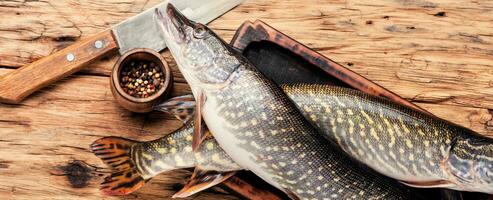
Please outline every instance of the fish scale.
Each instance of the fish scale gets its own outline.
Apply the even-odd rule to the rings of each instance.
[[[430,180],[440,179],[444,176],[439,164],[444,158],[446,146],[451,143],[449,131],[439,130],[435,127],[428,126],[427,120],[432,120],[422,117],[416,119],[417,112],[405,108],[382,99],[373,97],[351,89],[336,87],[327,87],[319,85],[300,85],[295,87],[291,86],[284,87],[286,91],[295,102],[308,102],[318,99],[317,104],[300,103],[304,106],[299,109],[309,109],[311,112],[302,112],[326,136],[331,140],[336,142],[345,152],[373,168],[386,174],[395,174],[395,178],[402,180],[412,180],[416,176],[421,177],[425,176]],[[440,148],[429,148],[432,143],[439,143],[444,145]],[[438,133],[441,137],[435,137],[434,132]],[[428,181],[416,179],[415,181]],[[430,137],[425,139],[426,135]],[[315,118],[317,116],[324,116]]]
[[[231,171],[237,171],[243,169],[230,159],[230,158],[219,146],[215,140],[209,139],[205,141],[203,146],[199,147],[195,153],[192,149],[192,139],[194,128],[193,120],[190,120],[181,128],[168,135],[152,141],[142,142],[132,140],[119,137],[105,137],[97,140],[91,144],[91,151],[111,168],[110,174],[104,178],[104,182],[101,183],[101,192],[107,195],[122,195],[129,194],[137,190],[153,177],[160,173],[177,169],[191,168],[195,167],[196,170],[191,178],[191,182],[180,191],[173,196],[176,197],[187,197],[195,193],[213,186],[227,179],[235,173]],[[273,195],[263,194],[268,197]]]
[[[206,139],[196,152],[191,152],[191,141],[194,129],[194,120],[188,120],[184,127],[157,140],[140,143],[134,143],[131,147],[131,159],[140,174],[146,181],[161,172],[183,168],[198,167],[202,170],[223,172],[228,171],[236,171],[244,169],[236,164],[219,146],[213,138]],[[278,169],[287,165],[291,165],[306,173],[302,174],[294,171],[287,171],[286,175],[290,177],[284,181],[291,184],[301,183],[308,178],[307,176],[341,166],[359,165],[350,160],[347,164],[322,163],[311,160],[304,160],[293,157],[290,151],[300,149],[302,157],[320,155],[314,150],[307,149],[300,141],[294,145],[274,146],[272,144],[265,147],[266,152],[276,152],[271,154],[261,153],[257,155],[258,159],[270,162],[273,169]],[[295,104],[305,116],[312,116],[306,119],[315,124],[315,119],[320,119],[330,117],[326,112],[330,112],[327,102],[332,94],[326,91],[337,89],[329,85],[313,85],[297,84],[280,86],[283,90]],[[383,179],[378,181],[387,182],[388,186],[401,188],[403,186],[378,175],[371,175],[363,177],[358,177],[352,174],[351,170],[342,169],[328,171],[331,180],[326,181],[322,178],[318,183],[305,182],[307,191],[312,190],[323,190],[331,193],[332,198],[344,198],[337,193],[341,193],[354,185],[340,185],[343,181],[357,185],[362,185],[365,191],[359,191],[357,198],[368,198],[375,197],[375,194],[366,191],[364,179],[368,178]],[[248,123],[241,122],[239,126],[231,126],[236,129],[248,126],[255,126],[261,123],[270,123],[267,113],[263,112]],[[189,102],[183,103],[174,98],[170,100],[171,104],[176,105],[181,109],[187,109],[195,104],[187,95],[186,98],[179,98]],[[273,134],[259,130],[258,135],[251,131],[245,132],[245,136],[252,137],[256,135],[265,139],[267,134]],[[219,96],[219,98],[229,100],[227,107],[235,107],[232,96]],[[234,118],[246,115],[239,112],[233,113],[224,111]],[[325,130],[323,126],[319,133],[326,134],[331,134],[331,127]],[[288,132],[285,128],[275,129],[276,135]],[[294,142],[294,137],[284,137],[283,140]],[[285,159],[291,159],[290,162],[276,161],[279,157]],[[161,105],[169,108],[170,103],[166,102]],[[256,143],[250,143],[257,148],[261,146]],[[266,162],[260,162],[261,165],[268,166]],[[177,111],[170,113],[177,114],[183,114]],[[252,98],[264,98],[259,95]],[[339,154],[333,148],[334,155]],[[339,185],[338,187],[331,187],[332,184]],[[178,155],[180,162],[175,162]],[[246,110],[253,109],[247,105]],[[319,146],[327,145],[327,141]],[[268,173],[275,173],[272,169]],[[369,189],[376,189],[370,185]],[[317,170],[312,166],[318,166]],[[402,193],[396,194],[392,195],[402,195]],[[285,175],[282,171],[280,175]]]
[[[192,150],[192,135],[194,127],[194,122],[190,122],[173,133],[153,141],[138,143],[132,146],[131,153],[132,160],[136,165],[138,171],[144,179],[149,179],[160,173],[176,169],[199,167],[211,171],[236,171],[240,169],[240,167],[230,159],[228,155],[220,148],[215,140],[206,140],[200,148],[194,152]]]
[[[352,89],[346,88],[313,84],[285,85],[284,90],[302,112],[305,117],[310,120],[321,133],[352,157],[381,173],[399,180],[404,181],[411,185],[421,187],[446,187],[459,190],[493,193],[493,157],[493,141],[470,130],[379,97],[375,97]]]
[[[196,148],[203,136],[200,124],[204,120],[224,152],[241,168],[250,170],[269,183],[284,191],[294,199],[407,199],[416,198],[410,190],[392,179],[380,175],[350,158],[346,153],[386,175],[405,174],[400,177],[406,184],[429,187],[444,186],[457,189],[492,192],[492,139],[481,136],[469,130],[380,99],[374,99],[351,90],[328,89],[329,97],[327,101],[317,98],[313,99],[327,105],[315,107],[307,99],[307,105],[297,107],[280,88],[264,76],[242,56],[204,25],[190,21],[169,4],[165,16],[157,9],[156,14],[166,42],[181,72],[189,84],[194,95],[198,99],[195,121],[197,125],[191,147]],[[92,150],[109,165],[126,173],[117,172],[108,177],[102,186],[105,192],[115,194],[128,193],[142,186],[144,179],[137,174],[134,163],[128,161],[129,149],[136,142],[114,137],[100,139],[91,145]],[[134,155],[142,155],[135,161],[141,172],[154,173],[168,169],[166,164],[151,166],[155,153],[150,149],[166,149],[175,154],[180,146],[175,143],[169,147],[161,142],[146,147],[129,150]],[[179,166],[193,166],[193,159],[183,159],[183,155],[175,156],[169,162]],[[319,108],[324,111],[323,115],[304,115],[300,109],[310,112]],[[446,177],[438,180],[443,182],[425,182],[429,179],[433,181],[437,177]],[[185,145],[182,149],[191,153],[190,146]],[[313,98],[317,93],[305,88]],[[225,161],[212,157],[218,163]],[[115,143],[125,144],[114,148]],[[435,176],[430,178],[423,175]],[[315,122],[310,123],[307,118]]]
[[[361,162],[386,175],[403,181],[450,180],[458,185],[442,185],[455,189],[490,192],[489,188],[484,186],[490,183],[488,179],[492,166],[490,156],[493,152],[491,139],[475,134],[469,130],[436,118],[428,116],[381,98],[370,96],[355,90],[327,85],[311,84],[282,85],[283,90],[295,104],[308,121],[315,125],[320,133],[334,142],[349,155]],[[184,127],[171,134],[157,140],[131,145],[132,160],[136,165],[139,174],[147,180],[161,172],[174,169],[194,167],[199,167],[204,170],[223,171],[235,171],[243,169],[234,162],[219,146],[215,140],[207,139],[197,152],[191,152],[191,143],[194,127],[192,119]],[[266,146],[265,151],[279,154],[259,154],[258,159],[272,161],[278,157],[285,158],[290,156],[289,151],[302,147],[300,143],[295,146]],[[236,128],[272,122],[264,111],[247,123],[243,121]],[[313,162],[303,163],[297,160],[290,163],[283,162],[271,166],[276,169],[287,164],[299,165],[304,164],[313,165]],[[238,95],[227,96],[217,95],[221,99],[229,101],[226,106],[235,107],[231,100],[238,99]],[[241,118],[245,113],[225,111],[223,114]],[[278,134],[288,131],[284,127],[270,132]],[[267,132],[259,130],[257,135],[264,140]],[[98,154],[105,149],[96,151],[97,156],[111,157],[105,153]],[[253,131],[247,131],[244,136],[254,136]],[[285,141],[294,142],[293,138],[286,136]],[[255,95],[251,98],[263,99],[263,96]],[[322,189],[327,183],[314,187]],[[314,172],[310,169],[304,169],[307,173]],[[121,167],[122,163],[116,163],[115,167]],[[246,110],[251,110],[253,106],[247,106]],[[116,148],[125,147],[117,143]],[[261,147],[256,143],[250,143],[256,147]],[[193,102],[184,105],[193,106]],[[236,107],[244,105],[236,103]],[[306,186],[314,186],[311,182]],[[286,180],[292,183],[296,180]],[[115,144],[108,147],[115,148]]]
[[[353,161],[324,138],[305,118],[281,89],[255,69],[243,56],[237,53],[208,28],[201,24],[197,24],[188,20],[171,5],[167,6],[166,16],[156,10],[168,46],[177,63],[179,69],[189,84],[195,97],[199,99],[196,121],[204,120],[220,146],[239,166],[250,170],[269,183],[287,193],[294,199],[348,199],[352,198],[379,199],[408,199],[413,197],[409,189],[389,178],[383,177]],[[195,141],[199,140],[200,133],[195,136]],[[212,55],[212,59],[203,56]],[[289,147],[288,151],[284,147]]]
[[[370,96],[355,90],[327,85],[310,84],[281,85],[283,90],[295,104],[301,112],[322,134],[355,159],[388,176],[404,181],[412,182],[442,180],[454,181],[454,185],[440,185],[454,189],[490,192],[488,179],[491,174],[489,170],[493,167],[489,156],[493,153],[491,139],[475,134],[469,130],[421,113],[381,98]],[[287,158],[286,151],[297,149],[292,146],[266,146],[266,152],[277,151],[279,156],[268,155],[260,152],[257,159],[272,161],[276,157]],[[242,121],[239,125],[229,125],[237,129],[243,126],[255,126],[261,123],[270,123],[266,112],[261,112],[256,118],[247,123]],[[234,118],[243,116],[245,113],[226,111],[222,114],[229,115]],[[258,130],[259,138],[265,139],[266,131]],[[234,100],[233,96],[226,96],[218,95],[219,99]],[[289,164],[299,164],[299,160],[291,163],[283,162],[273,168]],[[281,128],[273,131],[277,134],[284,132],[288,129]],[[248,131],[243,136],[255,136],[253,131]],[[234,102],[228,102],[228,107],[234,107]],[[254,95],[254,98],[263,99],[261,95]],[[188,135],[192,135],[193,130],[188,128]],[[255,147],[260,148],[258,143],[250,143]],[[246,106],[246,110],[252,110],[253,106]],[[292,142],[292,138],[288,137],[284,140]],[[302,147],[300,142],[296,147]],[[244,97],[247,101],[251,97]],[[435,184],[428,187],[436,187]]]
[[[256,70],[248,65],[242,65],[234,73],[229,87],[206,94],[208,98],[205,104],[205,108],[216,108],[217,110],[204,109],[202,114],[206,116],[216,111],[217,115],[209,117],[216,119],[221,115],[220,123],[208,123],[206,117],[206,122],[212,131],[216,130],[208,124],[215,124],[221,126],[221,130],[228,129],[235,134],[233,140],[225,140],[221,136],[216,138],[226,152],[235,151],[242,148],[241,159],[234,155],[230,156],[242,166],[248,166],[254,163],[257,168],[248,168],[262,177],[268,182],[286,191],[294,193],[300,199],[334,199],[359,198],[382,199],[393,198],[391,199],[405,198],[410,195],[408,189],[387,178],[382,177],[373,172],[367,170],[344,156],[339,150],[328,144],[327,140],[312,127],[299,112],[293,104],[278,87],[260,75]],[[249,91],[247,96],[240,95],[238,91],[247,89]],[[241,109],[235,105],[242,103]]]

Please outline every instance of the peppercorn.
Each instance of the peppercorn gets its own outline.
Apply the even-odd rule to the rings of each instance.
[[[121,77],[120,84],[124,91],[125,92],[133,97],[144,98],[154,95],[158,91],[164,86],[164,81],[163,79],[164,75],[159,67],[155,63],[148,61],[133,61],[126,64],[122,69],[120,73]]]

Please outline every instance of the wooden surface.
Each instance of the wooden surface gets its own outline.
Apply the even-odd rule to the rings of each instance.
[[[248,0],[244,4],[213,22],[210,26],[228,41],[242,21],[260,19],[314,49],[439,116],[484,134],[493,135],[493,62],[493,11],[493,2],[485,0],[470,1],[382,0],[343,1],[299,0]],[[18,105],[0,104],[0,199],[93,199],[110,198],[100,196],[97,187],[107,169],[87,148],[91,142],[102,136],[115,135],[141,140],[156,138],[177,128],[181,124],[171,117],[157,113],[145,114],[133,114],[119,107],[114,101],[109,88],[109,73],[117,56],[111,56],[33,95]],[[5,74],[20,66],[27,64],[62,48],[81,38],[90,36],[122,20],[156,4],[158,0],[106,0],[42,1],[0,0],[0,75]],[[178,189],[188,172],[174,171],[155,178],[143,189],[127,198],[150,198],[167,199]],[[188,93],[188,87],[172,62],[168,52],[163,52],[175,73],[174,95]],[[235,198],[219,190],[202,193],[194,198],[200,199]]]

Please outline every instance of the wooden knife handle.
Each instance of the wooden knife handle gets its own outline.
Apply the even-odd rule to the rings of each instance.
[[[96,60],[105,54],[118,48],[111,30],[107,30],[77,42],[61,50],[18,69],[4,76],[0,77],[0,102],[7,103],[18,103],[32,93],[60,79],[70,75],[81,69],[92,61]]]

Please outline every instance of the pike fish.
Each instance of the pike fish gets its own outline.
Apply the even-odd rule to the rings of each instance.
[[[429,115],[414,110],[386,99],[369,95],[353,89],[322,84],[294,84],[290,85],[281,85],[282,89],[310,123],[314,125],[320,133],[336,144],[350,156],[384,175],[394,178],[409,186],[425,188],[436,187],[447,188],[456,190],[489,193],[493,192],[492,168],[493,164],[493,139],[478,134],[468,129]],[[183,98],[178,106],[181,110],[186,109],[193,109],[194,103],[185,100],[190,98]],[[165,107],[169,107],[168,103],[163,103]]]
[[[183,127],[161,138],[146,142],[136,141],[119,137],[105,137],[97,140],[89,147],[93,153],[111,167],[112,172],[101,185],[101,191],[107,195],[126,195],[139,189],[149,180],[161,173],[177,169],[196,168],[190,182],[172,197],[187,197],[216,185],[230,177],[233,173],[244,169],[236,164],[219,146],[213,138],[207,138],[196,152],[192,152],[192,139],[194,131],[194,120],[189,120],[195,113],[195,102],[191,94],[172,98],[156,106],[154,109],[174,115],[184,123]],[[306,91],[307,85],[302,84],[282,85],[281,87],[289,96],[301,101],[295,103],[299,107],[313,106],[313,103],[306,100],[312,98],[314,93]],[[264,192],[262,198],[277,199],[279,198]],[[313,110],[302,110],[304,114],[321,114]],[[330,88],[330,85],[320,85],[319,88]],[[299,98],[303,95],[307,98]]]
[[[457,150],[445,151],[451,147],[445,136],[450,135],[439,131],[435,133],[426,135],[404,131],[407,127],[399,118],[422,114],[384,99],[365,94],[351,89],[322,84],[294,84],[292,85],[281,85],[282,89],[311,123],[315,124],[319,131],[334,141],[347,153],[351,156],[385,175],[407,182],[420,178],[432,178],[444,180],[454,180],[453,177],[448,177],[442,166],[444,157],[455,157]],[[107,182],[102,183],[102,191],[107,194],[127,194],[140,188],[143,184],[138,182],[148,180],[160,173],[176,169],[196,167],[200,170],[194,173],[197,177],[182,190],[173,196],[178,197],[186,197],[213,186],[229,177],[232,172],[242,170],[219,146],[215,140],[211,138],[205,140],[202,146],[196,152],[192,152],[192,138],[194,130],[194,121],[188,119],[194,114],[195,102],[190,95],[173,98],[157,106],[157,110],[163,111],[174,115],[184,122],[185,126],[176,131],[157,140],[146,142],[139,142],[117,137],[106,137],[94,142],[91,148],[94,153],[104,161],[114,168],[114,173],[106,180],[117,180],[121,183],[132,182],[132,179],[119,179],[118,175],[123,171],[127,173],[133,170],[134,177],[140,181],[124,185]],[[467,138],[475,138],[487,142],[484,137],[475,134],[464,128],[457,127],[466,133]],[[454,188],[475,184],[474,188],[481,188],[479,183],[456,183]],[[463,169],[462,175],[472,171],[466,167],[457,166],[453,169]],[[212,175],[218,179],[214,182],[200,181]],[[426,115],[419,118],[426,120],[440,120]],[[370,126],[370,124],[379,123],[378,120],[382,120],[385,126]],[[125,149],[125,157],[114,157],[120,154],[119,150]],[[406,137],[410,137],[413,148],[409,149]],[[413,144],[413,136],[417,136],[422,140]],[[467,152],[472,149],[465,148],[458,152]],[[480,174],[476,175],[481,179],[486,179]],[[447,122],[442,121],[446,126],[451,125]],[[462,164],[456,162],[452,162],[448,164]],[[399,110],[403,112],[390,114]],[[377,110],[383,114],[376,114]],[[382,109],[369,109],[377,107]],[[402,113],[415,113],[411,115]]]
[[[234,173],[231,173],[242,169],[218,146],[216,141],[212,139],[205,140],[203,144],[196,152],[192,151],[192,139],[194,127],[194,123],[190,120],[181,128],[174,132],[156,140],[145,142],[141,142],[118,137],[106,137],[96,140],[90,147],[92,152],[112,168],[112,174],[106,177],[100,188],[103,194],[110,195],[125,195],[133,192],[140,188],[149,180],[160,173],[177,169],[182,169],[196,167],[194,175],[199,177],[192,177],[192,181],[180,191],[173,196],[176,197],[186,197],[215,185],[230,177]]]
[[[306,118],[310,120],[322,134],[334,142],[352,157],[379,172],[387,176],[397,179],[410,186],[426,188],[433,187],[439,187],[457,190],[493,193],[493,139],[483,136],[468,129],[382,98],[375,97],[355,90],[339,87],[329,87],[318,85],[305,85],[294,87],[284,87],[285,91],[296,104]]]
[[[155,140],[144,142],[118,137],[106,137],[96,140],[90,147],[91,151],[111,168],[112,172],[101,185],[101,191],[107,195],[127,195],[139,189],[149,180],[161,173],[177,169],[196,168],[190,182],[172,197],[187,197],[216,185],[230,177],[235,172],[244,169],[236,164],[219,146],[213,138],[207,138],[196,152],[192,152],[192,139],[195,127],[193,120],[188,120],[195,114],[195,102],[191,94],[172,98],[156,106],[155,109],[174,115],[184,123],[183,127],[167,135]],[[307,100],[314,97],[313,90],[305,90],[312,87],[302,84],[282,85],[281,87],[294,101],[298,107],[314,106],[313,102]],[[304,115],[323,114],[314,109],[302,109]],[[276,199],[278,198],[264,192],[262,198]],[[319,85],[318,88],[330,89],[331,85]],[[323,107],[325,103],[317,105]]]
[[[251,171],[272,185],[282,190],[293,199],[408,199],[414,197],[409,189],[391,179],[380,175],[360,165],[348,157],[335,146],[328,144],[327,140],[308,122],[294,104],[278,86],[265,77],[240,54],[236,52],[206,26],[188,20],[169,3],[164,17],[157,9],[157,13],[168,46],[178,65],[180,71],[188,82],[197,101],[197,109],[194,121],[198,127],[203,120],[223,150],[240,166]],[[193,141],[203,140],[203,134],[196,127]]]

